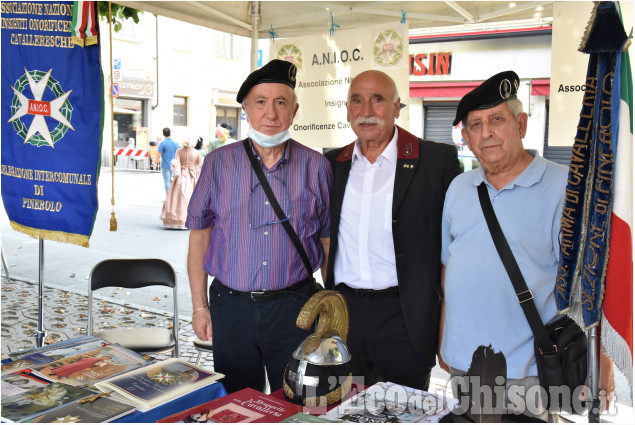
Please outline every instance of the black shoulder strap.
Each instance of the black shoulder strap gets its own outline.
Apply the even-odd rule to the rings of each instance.
[[[243,145],[253,168],[266,195],[278,218],[283,221],[281,223],[286,231],[299,254],[308,272],[308,278],[312,277],[313,273],[308,256],[297,234],[281,208],[271,188],[264,175],[262,168],[253,154],[252,149],[249,143],[249,139],[244,139]]]
[[[549,337],[533,300],[533,294],[528,288],[513,254],[504,235],[497,219],[488,194],[484,180],[478,187],[479,201],[494,243],[501,259],[510,278],[520,304],[537,342],[543,353],[553,351],[554,347]]]

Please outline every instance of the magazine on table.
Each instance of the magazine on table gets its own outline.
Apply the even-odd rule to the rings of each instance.
[[[156,421],[162,423],[205,423],[209,422],[234,423],[244,423],[248,422],[261,423],[275,423],[301,412],[303,407],[249,388],[241,390],[191,408]]]
[[[66,423],[70,422],[79,423],[99,423],[110,422],[131,413],[135,411],[135,406],[119,401],[109,397],[100,397],[93,401],[87,402],[76,401],[55,409],[49,411],[43,414],[24,421],[28,423]]]
[[[43,387],[53,382],[53,381],[44,378],[32,373],[30,369],[19,371],[11,374],[3,376],[1,380],[1,397],[3,400],[8,397],[28,391],[37,388]]]
[[[102,339],[92,339],[67,345],[61,345],[57,347],[49,346],[44,350],[38,351],[33,350],[11,357],[12,361],[6,363],[1,366],[2,376],[17,371],[29,368],[34,368],[41,365],[66,358],[83,352],[92,350],[110,344]]]
[[[378,382],[339,405],[320,417],[327,419],[338,420],[346,422],[382,423],[391,422],[410,423],[414,422],[432,423],[439,422],[443,416],[447,415],[458,404],[458,400],[441,396],[433,393],[388,382]]]
[[[222,374],[205,370],[183,360],[171,358],[167,360],[160,361],[113,378],[104,380],[95,384],[99,390],[112,396],[133,403],[139,411],[144,411],[174,399],[211,384],[224,377]]]
[[[10,353],[9,358],[13,360],[36,353],[41,353],[54,352],[65,357],[74,353],[75,352],[98,347],[103,343],[107,343],[107,341],[91,336],[82,335],[63,341],[58,342],[40,347],[35,347]]]
[[[1,405],[1,416],[3,421],[21,422],[42,414],[49,410],[95,394],[94,392],[67,384],[59,382],[53,382],[43,387],[37,388],[18,394],[3,399]]]
[[[35,371],[47,378],[79,387],[91,385],[98,381],[147,365],[150,361],[131,350],[116,344],[110,344],[92,350],[86,351],[48,363],[34,368]]]

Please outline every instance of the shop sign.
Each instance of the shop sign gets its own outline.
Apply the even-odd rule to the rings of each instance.
[[[409,75],[414,76],[451,75],[451,70],[452,52],[434,52],[432,53],[426,53],[410,54],[410,62]]]
[[[120,96],[141,97],[148,98],[154,96],[154,84],[152,81],[126,78],[122,78],[119,83],[120,87]]]

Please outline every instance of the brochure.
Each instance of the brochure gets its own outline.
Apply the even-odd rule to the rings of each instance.
[[[224,377],[224,375],[214,372],[207,371],[182,360],[171,358],[135,370],[110,379],[98,382],[94,385],[102,392],[109,393],[113,396],[131,402],[137,406],[138,410],[144,411],[213,383]]]
[[[97,423],[110,422],[135,411],[135,407],[108,397],[100,397],[94,401],[85,403],[75,402],[70,403],[41,415],[25,421],[31,423],[58,423],[63,422],[86,423]]]
[[[1,408],[1,415],[4,420],[17,422],[21,422],[43,413],[49,410],[95,394],[93,392],[57,381],[46,386],[34,389],[12,396],[8,397],[2,401]]]
[[[142,356],[128,349],[117,344],[110,344],[92,350],[86,351],[33,368],[37,372],[50,379],[79,387],[92,385],[98,381],[147,365],[148,361]]]
[[[458,404],[458,400],[444,397],[436,394],[388,382],[379,382],[350,398],[320,417],[331,420],[338,420],[346,422],[378,422],[382,423],[391,422],[411,423],[415,422],[432,423],[439,422],[443,416],[447,415]]]

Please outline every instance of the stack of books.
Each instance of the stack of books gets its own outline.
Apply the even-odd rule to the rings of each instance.
[[[63,342],[10,354],[9,361],[3,363],[1,370],[2,397],[0,419],[6,422],[78,422],[85,423],[108,422],[138,410],[144,411],[210,384],[222,378],[222,374],[210,372],[178,359],[159,361],[149,357],[140,355],[122,346],[92,337],[79,337]]]

